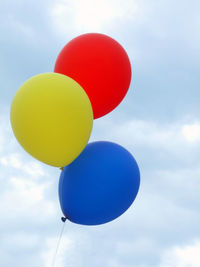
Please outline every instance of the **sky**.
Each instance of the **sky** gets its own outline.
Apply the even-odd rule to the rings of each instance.
[[[28,0],[0,0],[0,171],[0,267],[51,267],[52,261],[62,224],[60,219],[62,215],[59,204],[57,190],[60,170],[39,162],[26,153],[17,142],[12,132],[9,120],[10,105],[16,91],[24,81],[36,74],[53,71],[56,58],[63,46],[74,37],[87,32],[97,32],[106,34],[117,40],[126,50],[130,58],[133,71],[131,86],[124,100],[113,112],[95,121],[90,141],[99,140],[107,140],[115,142],[123,146],[131,152],[137,161],[141,171],[141,186],[135,202],[121,217],[105,225],[89,227],[66,222],[66,225],[55,266],[82,267],[200,267],[200,232],[199,228],[200,218],[200,110],[199,106],[200,92],[200,37],[199,33],[200,27],[200,2],[196,0],[159,0],[98,0],[44,0],[38,1]]]

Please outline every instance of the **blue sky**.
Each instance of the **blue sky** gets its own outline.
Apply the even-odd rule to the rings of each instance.
[[[0,226],[0,266],[5,267],[50,267],[61,225],[60,219],[61,215],[57,193],[57,187],[60,170],[42,164],[24,152],[13,136],[9,122],[9,110],[12,99],[17,89],[25,80],[38,73],[53,71],[55,60],[62,47],[75,36],[87,32],[100,32],[110,35],[122,44],[129,55],[133,69],[132,85],[124,101],[110,114],[95,121],[91,140],[109,140],[121,144],[131,152],[138,162],[141,172],[141,187],[137,198],[131,208],[120,218],[110,223],[95,227],[84,227],[67,222],[56,265],[60,267],[68,266],[85,267],[91,266],[100,267],[200,267],[200,233],[199,229],[200,215],[199,209],[200,203],[200,119],[199,98],[200,78],[199,74],[200,64],[200,39],[199,35],[200,23],[199,11],[200,7],[199,1],[145,0],[112,0],[108,1],[76,0],[43,0],[38,2],[21,0],[0,1],[0,80],[1,84],[0,111],[0,208],[1,215]]]

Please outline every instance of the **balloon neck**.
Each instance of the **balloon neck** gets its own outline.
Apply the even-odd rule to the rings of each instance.
[[[60,170],[63,171],[64,169],[64,167],[60,167]]]
[[[68,219],[65,217],[61,217],[61,219],[65,224],[65,221]]]

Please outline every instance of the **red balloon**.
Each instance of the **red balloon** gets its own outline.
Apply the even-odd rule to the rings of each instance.
[[[86,92],[91,102],[93,109],[94,119],[103,116],[111,111],[122,101],[128,90],[131,79],[131,65],[127,54],[123,47],[115,40],[103,34],[93,33],[84,34],[77,37],[70,41],[62,50],[57,58],[54,71],[66,75],[70,77],[80,84]]]

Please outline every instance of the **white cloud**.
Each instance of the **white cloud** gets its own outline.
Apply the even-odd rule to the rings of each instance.
[[[9,166],[9,165],[14,168],[18,168],[17,169],[21,167],[21,160],[20,162],[18,154],[13,154],[8,157],[1,157],[0,160],[1,164],[5,166]]]
[[[67,253],[68,257],[71,257],[71,251],[76,249],[74,245],[74,241],[67,236],[62,236],[62,239],[60,240],[60,244],[58,248],[57,254],[55,260],[55,266],[63,267],[66,266],[64,263],[65,256]],[[54,259],[55,254],[58,242],[58,238],[48,238],[45,243],[46,251],[42,253],[42,255],[41,256],[44,263],[44,267],[48,267],[51,266]]]
[[[0,127],[0,167],[8,168],[22,173],[27,174],[33,178],[37,178],[37,179],[43,176],[47,176],[49,175],[47,171],[46,165],[45,165],[33,158],[23,150],[24,149],[20,146],[15,138],[11,128],[9,114],[9,110],[7,109],[0,114],[1,129]]]
[[[50,192],[54,182],[50,177],[47,166],[35,160],[26,153],[17,143],[11,129],[9,122],[9,111],[7,110],[0,115],[1,123],[0,131],[3,142],[3,148],[0,152],[0,162],[1,174],[0,178],[1,186],[0,203],[4,203],[0,207],[1,214],[8,218],[15,218],[19,216],[23,217],[29,214],[31,218],[45,220],[45,216],[54,217],[57,210],[55,207],[56,203],[49,199],[48,194]]]
[[[36,204],[42,200],[43,200],[43,195],[45,188],[48,185],[39,185],[27,179],[17,178],[19,177],[14,177],[10,179],[11,188],[15,191],[17,192],[18,200],[21,199],[21,201],[26,200],[26,205],[28,201],[31,204]],[[18,202],[19,204],[19,201]]]
[[[194,123],[196,124],[188,124],[183,126],[182,129],[182,133],[185,138],[188,142],[195,143],[200,141],[200,124],[198,123]]]
[[[9,181],[5,191],[1,193],[0,198],[0,202],[5,204],[0,206],[0,210],[1,214],[8,218],[9,217],[14,218],[20,216],[25,216],[28,214],[33,218],[43,220],[47,216],[52,217],[50,216],[55,216],[56,212],[55,203],[44,197],[46,191],[51,185],[51,183],[44,182],[44,183],[29,180],[28,177],[23,178],[21,177],[9,177]]]
[[[114,111],[109,120],[105,117],[95,122],[92,135],[97,140],[109,140],[119,143],[132,152],[139,160],[141,168],[141,187],[134,205],[119,219],[109,224],[96,227],[85,227],[68,223],[56,266],[70,266],[141,267],[160,266],[158,262],[165,247],[171,247],[162,257],[162,267],[184,267],[200,265],[196,253],[199,249],[199,240],[187,246],[172,246],[176,244],[184,244],[195,237],[199,239],[199,178],[200,174],[199,163],[199,131],[200,121],[185,120],[167,124],[161,121],[163,115],[170,120],[170,114],[184,114],[189,113],[198,115],[198,92],[198,61],[199,41],[198,28],[199,24],[198,1],[191,1],[190,6],[187,1],[113,0],[109,1],[75,0],[41,0],[39,6],[23,0],[10,0],[2,2],[0,30],[4,53],[2,69],[3,73],[8,69],[8,78],[2,86],[1,93],[7,87],[6,97],[22,78],[27,69],[33,69],[37,72],[42,62],[40,57],[49,54],[44,69],[49,67],[52,55],[56,52],[60,36],[62,41],[84,32],[93,31],[102,31],[112,36],[129,48],[129,53],[134,59],[134,83],[139,90],[134,96],[138,102],[133,111],[146,110],[158,121],[137,120],[130,113],[131,121],[114,121]],[[54,253],[57,241],[56,230],[60,222],[60,211],[57,193],[58,171],[41,164],[24,152],[11,133],[8,116],[4,120],[0,115],[0,219],[1,238],[0,265],[6,267],[14,266],[47,267]],[[10,73],[15,75],[12,80],[12,87],[9,84]],[[20,72],[16,67],[17,62],[22,65]],[[20,41],[20,50],[14,45]],[[36,41],[38,51],[33,49]],[[29,58],[26,56],[29,52],[33,56]],[[27,41],[30,45],[26,51]],[[131,106],[132,97],[128,100]],[[32,67],[33,59],[36,64]],[[154,103],[148,106],[148,102]],[[169,109],[173,110],[168,114]]]
[[[165,198],[175,202],[177,204],[182,206],[182,208],[199,206],[200,202],[199,196],[200,188],[200,170],[199,166],[193,168],[182,166],[179,168],[173,169],[160,169],[158,166],[158,170],[154,170],[151,174],[152,178],[148,185],[148,188],[153,190],[154,184],[156,183],[158,191],[157,194],[162,195],[164,194]],[[165,188],[165,193],[163,193],[163,188]]]
[[[91,252],[91,246],[92,236],[85,231],[80,231],[80,227],[76,227],[76,230],[67,231],[67,233],[64,232],[60,241],[60,244],[57,253],[56,261],[55,262],[55,266],[63,267],[66,266],[72,267],[75,266],[80,267],[84,266],[88,266],[89,265],[84,265],[85,259]],[[56,238],[54,237],[50,238],[47,238],[45,242],[45,250],[46,251],[42,252],[41,256],[44,262],[44,266],[47,267],[51,266],[54,256],[58,242],[59,237]],[[68,223],[72,224],[70,222],[66,221],[65,225],[65,229],[69,227]]]
[[[156,248],[154,241],[147,238],[141,237],[143,238],[137,239],[137,242],[134,241],[136,240],[128,241],[121,241],[116,243],[116,252],[120,258],[121,256],[125,258],[130,256],[133,252],[138,255],[141,256],[143,250],[143,252],[153,253],[153,252]]]
[[[198,201],[198,181],[199,171],[197,167],[192,173],[190,168],[182,170],[170,168],[162,170],[162,158],[158,160],[150,173],[147,165],[142,171],[142,180],[141,189],[134,205],[131,209],[118,220],[110,225],[97,228],[88,229],[84,228],[83,234],[74,232],[72,228],[81,229],[78,225],[73,226],[69,225],[69,232],[64,235],[57,261],[57,266],[90,266],[91,260],[95,266],[107,266],[119,267],[123,266],[132,267],[131,262],[139,261],[134,266],[149,267],[153,264],[146,265],[142,259],[144,254],[148,260],[152,257],[158,257],[158,251],[162,251],[163,247],[162,240],[166,235],[170,236],[172,244],[177,239],[176,235],[190,227],[195,228],[196,224],[191,224],[191,220],[198,221],[198,214],[195,208],[195,201]],[[55,191],[57,197],[57,181],[49,180],[48,167],[27,157],[15,145],[3,150],[0,157],[0,163],[3,171],[10,169],[5,186],[1,188],[0,203],[5,203],[0,208],[0,212],[3,218],[23,225],[22,220],[31,221],[29,227],[50,224],[57,216],[59,207],[58,200],[54,201],[52,197],[47,194],[50,190]],[[173,158],[185,158],[185,151],[193,153],[194,147],[185,137],[182,130],[187,123],[186,121],[179,122],[172,124],[157,123],[150,121],[135,120],[126,121],[122,124],[117,123],[112,119],[105,118],[95,122],[94,131],[95,139],[100,140],[102,132],[104,139],[116,142],[131,150],[135,147],[142,152],[142,158],[146,157],[144,152],[148,147],[152,158],[159,150]],[[53,228],[49,228],[48,235],[40,237],[46,248],[40,248],[37,252],[40,256],[44,266],[49,266],[56,246],[57,240]],[[2,130],[5,143],[9,143],[15,137]],[[33,250],[38,238],[33,239],[27,246]],[[99,244],[103,248],[99,253]],[[104,240],[105,235],[109,241]],[[32,233],[37,235],[37,230]],[[194,210],[190,210],[191,204]],[[192,157],[195,159],[196,153]],[[199,148],[195,146],[198,152]],[[190,179],[188,184],[188,176]],[[98,255],[94,254],[98,251]]]
[[[2,152],[5,148],[6,146],[7,148],[8,128],[8,117],[3,111],[2,115],[0,112],[0,153],[2,153]]]
[[[46,228],[52,227],[51,231],[54,235],[54,229],[52,226],[59,218],[60,214],[59,203],[57,196],[57,179],[52,179],[55,172],[58,176],[57,170],[54,172],[54,168],[49,167],[35,160],[26,153],[17,143],[9,125],[9,114],[8,110],[0,114],[1,124],[0,130],[2,143],[2,148],[0,152],[0,168],[1,172],[0,179],[0,209],[1,219],[0,223],[1,233],[1,258],[0,265],[5,266],[31,266],[43,266],[38,260],[38,255],[46,236],[45,235]],[[17,254],[17,262],[14,256],[9,256]],[[48,170],[52,171],[51,175]],[[54,196],[56,196],[56,202]]]
[[[37,178],[41,176],[47,175],[41,165],[41,163],[38,163],[34,161],[28,161],[27,163],[27,160],[22,158],[22,157],[23,156],[18,153],[12,153],[7,156],[4,156],[0,157],[0,164],[2,164],[4,166],[13,168],[23,172]]]
[[[105,30],[107,24],[111,23],[116,20],[129,20],[133,21],[137,18],[141,18],[145,9],[141,2],[130,0],[125,1],[119,0],[113,0],[109,1],[103,0],[76,0],[72,1],[66,0],[57,0],[54,4],[51,9],[52,22],[56,30],[62,34],[66,34],[69,30],[71,32],[74,28],[78,31],[96,31],[94,32]]]
[[[2,235],[1,240],[5,247],[9,247],[11,251],[12,250],[21,250],[25,251],[35,249],[39,245],[40,239],[39,235],[37,235],[33,233],[28,233],[21,231],[20,232],[8,234],[6,232],[6,235]]]
[[[161,267],[199,267],[200,265],[200,241],[196,241],[192,244],[183,246],[175,246],[164,253],[163,257],[162,258],[162,263],[158,266]]]
[[[134,119],[120,123],[109,118],[105,118],[94,122],[93,139],[97,140],[103,138],[98,134],[101,132],[100,129],[104,129],[103,139],[105,139],[116,142],[128,148],[137,147],[156,149],[160,149],[160,151],[170,152],[172,154],[180,156],[186,153],[186,150],[191,150],[192,152],[194,148],[191,144],[191,137],[193,143],[199,143],[199,135],[200,123],[192,124],[189,126],[186,122],[182,121],[174,123],[169,124],[165,123],[156,123],[152,121],[146,121]]]
[[[1,129],[0,130],[0,153],[3,149],[4,141],[3,135]]]
[[[123,266],[122,266],[121,262],[115,259],[111,259],[108,261],[108,265],[106,266],[112,267],[136,267],[133,262],[133,265],[132,263],[128,264],[124,264],[123,262]],[[140,265],[138,266],[137,264],[137,267],[144,267]]]

